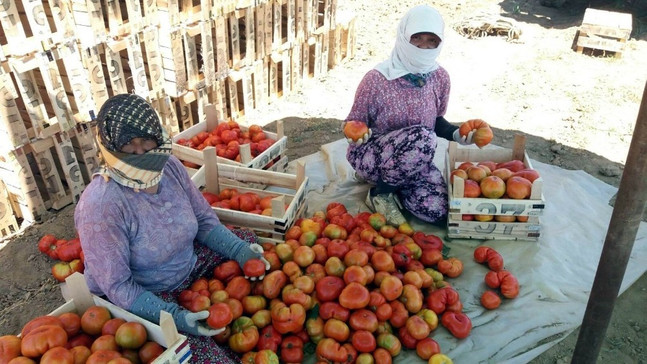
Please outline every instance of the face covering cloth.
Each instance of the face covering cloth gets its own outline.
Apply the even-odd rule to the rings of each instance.
[[[111,178],[121,185],[132,188],[137,191],[157,185],[161,179],[164,167],[171,153],[171,142],[166,131],[162,126],[155,111],[146,100],[136,94],[120,94],[111,98],[104,103],[97,117],[97,136],[99,148],[103,157],[105,164],[97,173],[107,179]],[[134,138],[145,138],[155,140],[158,147],[140,155],[120,152],[121,148]]]
[[[389,58],[376,66],[375,69],[381,73],[389,80],[393,80],[408,74],[426,74],[435,70],[439,66],[436,60],[442,47],[444,38],[444,22],[439,12],[433,8],[426,5],[420,5],[410,9],[401,20],[398,26],[395,45]],[[411,44],[410,41],[411,35],[422,32],[427,32],[436,34],[442,40],[436,49],[421,49]]]

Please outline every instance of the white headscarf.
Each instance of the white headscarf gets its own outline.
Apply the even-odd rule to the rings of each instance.
[[[425,74],[437,69],[439,65],[436,61],[442,47],[444,38],[444,22],[439,12],[435,9],[427,5],[419,5],[410,9],[401,20],[398,27],[395,45],[390,57],[376,66],[375,69],[384,75],[389,81],[403,76],[410,73],[415,74]],[[410,43],[411,35],[422,32],[428,32],[436,34],[442,40],[436,49],[422,49],[415,46]]]

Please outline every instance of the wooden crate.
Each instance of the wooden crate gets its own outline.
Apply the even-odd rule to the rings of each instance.
[[[37,53],[33,55],[17,58],[11,58],[8,62],[20,100],[16,100],[23,112],[22,118],[30,138],[45,138],[53,135],[58,132],[72,129],[76,123],[87,122],[93,119],[96,112],[96,107],[88,80],[89,76],[82,62],[82,58],[77,46],[71,42],[46,52]],[[3,82],[9,84],[8,80]]]
[[[576,51],[581,54],[585,48],[610,52],[614,52],[616,57],[621,57],[632,30],[632,15],[629,13],[620,13],[590,8],[586,8],[582,24],[579,28],[576,35]]]
[[[71,10],[64,2],[56,1],[5,1],[0,8],[0,25],[3,36],[0,45],[5,56],[12,56],[19,57],[50,49],[58,44],[71,41],[75,37]]]
[[[228,18],[229,32],[229,48],[231,53],[230,66],[233,70],[238,70],[253,63],[256,59],[256,28],[254,7],[247,7],[249,8],[238,9],[229,14]]]
[[[234,165],[239,167],[260,169],[266,166],[272,161],[281,156],[285,151],[287,147],[287,137],[283,135],[282,126],[282,123],[277,124],[277,134],[265,131],[267,137],[276,141],[275,143],[262,153],[252,159],[249,144],[244,144],[240,146],[241,162],[234,161],[221,157],[217,157],[218,163]],[[212,131],[218,124],[218,119],[215,114],[215,107],[211,104],[206,108],[207,114],[206,120],[178,134],[173,137],[173,153],[178,159],[200,165],[204,165],[206,160],[203,151],[177,144],[177,141],[181,139],[189,139],[194,136],[203,131]],[[241,130],[246,130],[245,126],[241,124]]]
[[[5,186],[4,182],[0,179],[0,239],[3,239],[19,231],[19,226],[15,216],[13,210],[12,204]]]
[[[74,25],[75,33],[82,49],[93,47],[106,41],[107,37],[106,29],[104,24],[102,2],[93,0],[70,0],[68,3],[71,8],[72,16],[74,20]]]
[[[329,42],[330,41],[328,61],[328,68],[333,68],[345,60],[354,57],[355,42],[356,42],[355,16],[349,17],[346,13],[347,17],[338,20],[340,20],[330,32]]]
[[[239,227],[250,228],[257,232],[269,234],[277,239],[283,237],[288,229],[302,213],[305,207],[305,201],[308,179],[305,175],[305,168],[302,164],[298,165],[296,175],[216,163],[217,157],[215,148],[206,148],[204,152],[205,158],[205,165],[196,173],[192,177],[194,184],[206,191],[217,194],[224,188],[235,188],[242,193],[249,191],[257,194],[262,197],[270,195],[277,196],[272,201],[272,216],[261,215],[222,208],[213,207],[222,223]]]
[[[0,98],[5,101],[0,104],[0,152],[4,153],[22,146],[30,141],[28,134],[27,129],[23,120],[23,111],[25,110],[20,107],[22,103],[20,99],[20,95],[15,87],[10,73],[2,73],[0,76]]]
[[[461,177],[455,177],[453,183],[448,183],[449,214],[448,221],[448,238],[455,238],[518,240],[527,240],[536,241],[540,235],[540,225],[539,218],[545,207],[545,203],[542,193],[543,179],[540,177],[533,182],[530,199],[505,199],[469,198],[463,197],[464,181]],[[533,168],[529,158],[524,148],[525,138],[518,135],[515,139],[515,145],[513,149],[502,148],[498,149],[478,149],[470,147],[463,147],[454,142],[450,142],[445,161],[445,180],[450,181],[450,174],[461,162],[473,162],[492,161],[496,163],[504,162],[516,159],[521,160],[527,168]],[[528,222],[497,222],[463,221],[463,214],[474,215],[474,214],[489,215],[528,216]]]
[[[31,166],[28,156],[29,151],[24,150],[27,147],[20,147],[10,152],[0,155],[0,177],[5,184],[8,194],[13,206],[14,214],[25,222],[30,223],[37,221],[40,217],[47,209],[36,178]]]
[[[9,199],[14,206],[13,211],[16,218],[20,218],[30,223],[36,221],[45,210],[52,209],[59,210],[72,203],[76,203],[85,187],[91,180],[92,174],[99,165],[99,159],[93,133],[86,124],[77,124],[73,129],[55,134],[47,138],[35,140],[23,146],[5,154],[0,159],[0,176],[6,185]]]
[[[181,364],[188,363],[192,355],[191,349],[186,337],[178,332],[171,314],[164,311],[160,311],[160,324],[158,325],[146,320],[123,309],[98,296],[91,294],[83,276],[81,273],[75,273],[66,279],[65,283],[61,285],[62,294],[66,302],[50,313],[49,316],[57,316],[67,312],[74,312],[81,315],[90,307],[95,305],[105,307],[109,310],[113,318],[121,318],[129,322],[139,322],[145,327],[148,335],[148,340],[154,341],[164,347],[165,351],[152,362],[152,364],[161,364],[174,363]]]
[[[155,17],[153,13],[156,9],[156,2],[147,2],[145,1],[141,3],[137,0],[123,0],[121,1],[109,0],[104,2],[102,10],[103,16],[107,25],[106,33],[113,38],[117,38],[140,32],[146,25],[155,25]],[[150,17],[144,18],[144,5]]]

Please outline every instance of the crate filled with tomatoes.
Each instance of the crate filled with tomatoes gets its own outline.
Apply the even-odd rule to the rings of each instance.
[[[204,164],[203,150],[212,146],[217,150],[217,163],[227,164],[249,168],[276,170],[283,171],[287,164],[287,156],[284,155],[287,148],[287,137],[283,135],[282,123],[277,123],[277,133],[272,133],[257,125],[243,126],[232,120],[218,122],[214,105],[205,106],[206,120],[199,123],[173,136],[173,153],[186,166],[193,169],[197,169]]]
[[[461,146],[455,142],[450,142],[445,161],[445,178],[448,184],[449,215],[448,220],[448,238],[522,240],[537,241],[541,231],[540,217],[545,207],[545,202],[542,192],[543,179],[533,166],[525,150],[525,138],[517,134],[513,149],[501,148],[478,148]]]
[[[160,325],[153,324],[95,295],[91,294],[82,274],[77,272],[68,277],[61,287],[66,303],[60,306],[49,314],[35,317],[23,326],[20,333],[0,337],[0,358],[2,362],[31,363],[106,363],[110,361],[121,362],[126,359],[133,363],[188,363],[192,355],[186,336],[179,334],[169,313],[161,312]]]
[[[231,226],[249,228],[265,236],[282,239],[287,230],[304,210],[308,182],[308,178],[305,174],[305,166],[299,162],[296,167],[296,174],[249,168],[214,162],[217,157],[215,149],[209,148],[204,151],[205,163],[192,177],[193,183],[201,189],[202,193],[223,223]]]

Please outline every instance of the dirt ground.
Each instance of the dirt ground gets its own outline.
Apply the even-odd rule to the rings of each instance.
[[[496,145],[512,147],[514,133],[526,134],[526,150],[532,159],[570,169],[581,169],[613,186],[619,186],[647,76],[647,6],[631,0],[613,2],[616,11],[634,12],[633,33],[621,57],[590,52],[578,53],[571,48],[586,7],[604,8],[588,1],[568,1],[560,8],[543,6],[539,0],[486,0],[474,1],[438,0],[433,2],[443,15],[446,23],[445,42],[439,61],[452,76],[452,92],[446,119],[456,124],[471,118],[483,118],[494,127]],[[283,120],[288,138],[288,158],[292,160],[317,152],[320,145],[340,139],[339,125],[349,111],[357,84],[365,72],[388,55],[392,47],[397,22],[406,9],[420,2],[411,0],[383,0],[378,2],[339,0],[338,21],[354,15],[357,32],[355,54],[324,75],[304,81],[300,89],[287,94],[275,102],[248,112],[247,122],[263,124],[273,131],[276,120]],[[21,326],[36,315],[48,313],[63,303],[59,288],[50,273],[51,260],[37,250],[36,243],[43,234],[50,233],[62,238],[74,237],[73,205],[61,210],[48,212],[41,223],[26,228],[18,235],[0,242],[0,335],[19,332]],[[647,363],[647,317],[643,308],[647,299],[647,274],[643,276],[618,298],[600,355],[599,362],[632,363]],[[462,25],[501,24],[496,21],[507,21],[506,26],[522,31],[518,39],[509,42],[503,35],[469,39],[455,30]],[[534,364],[569,363],[578,336],[575,332],[533,360]]]

